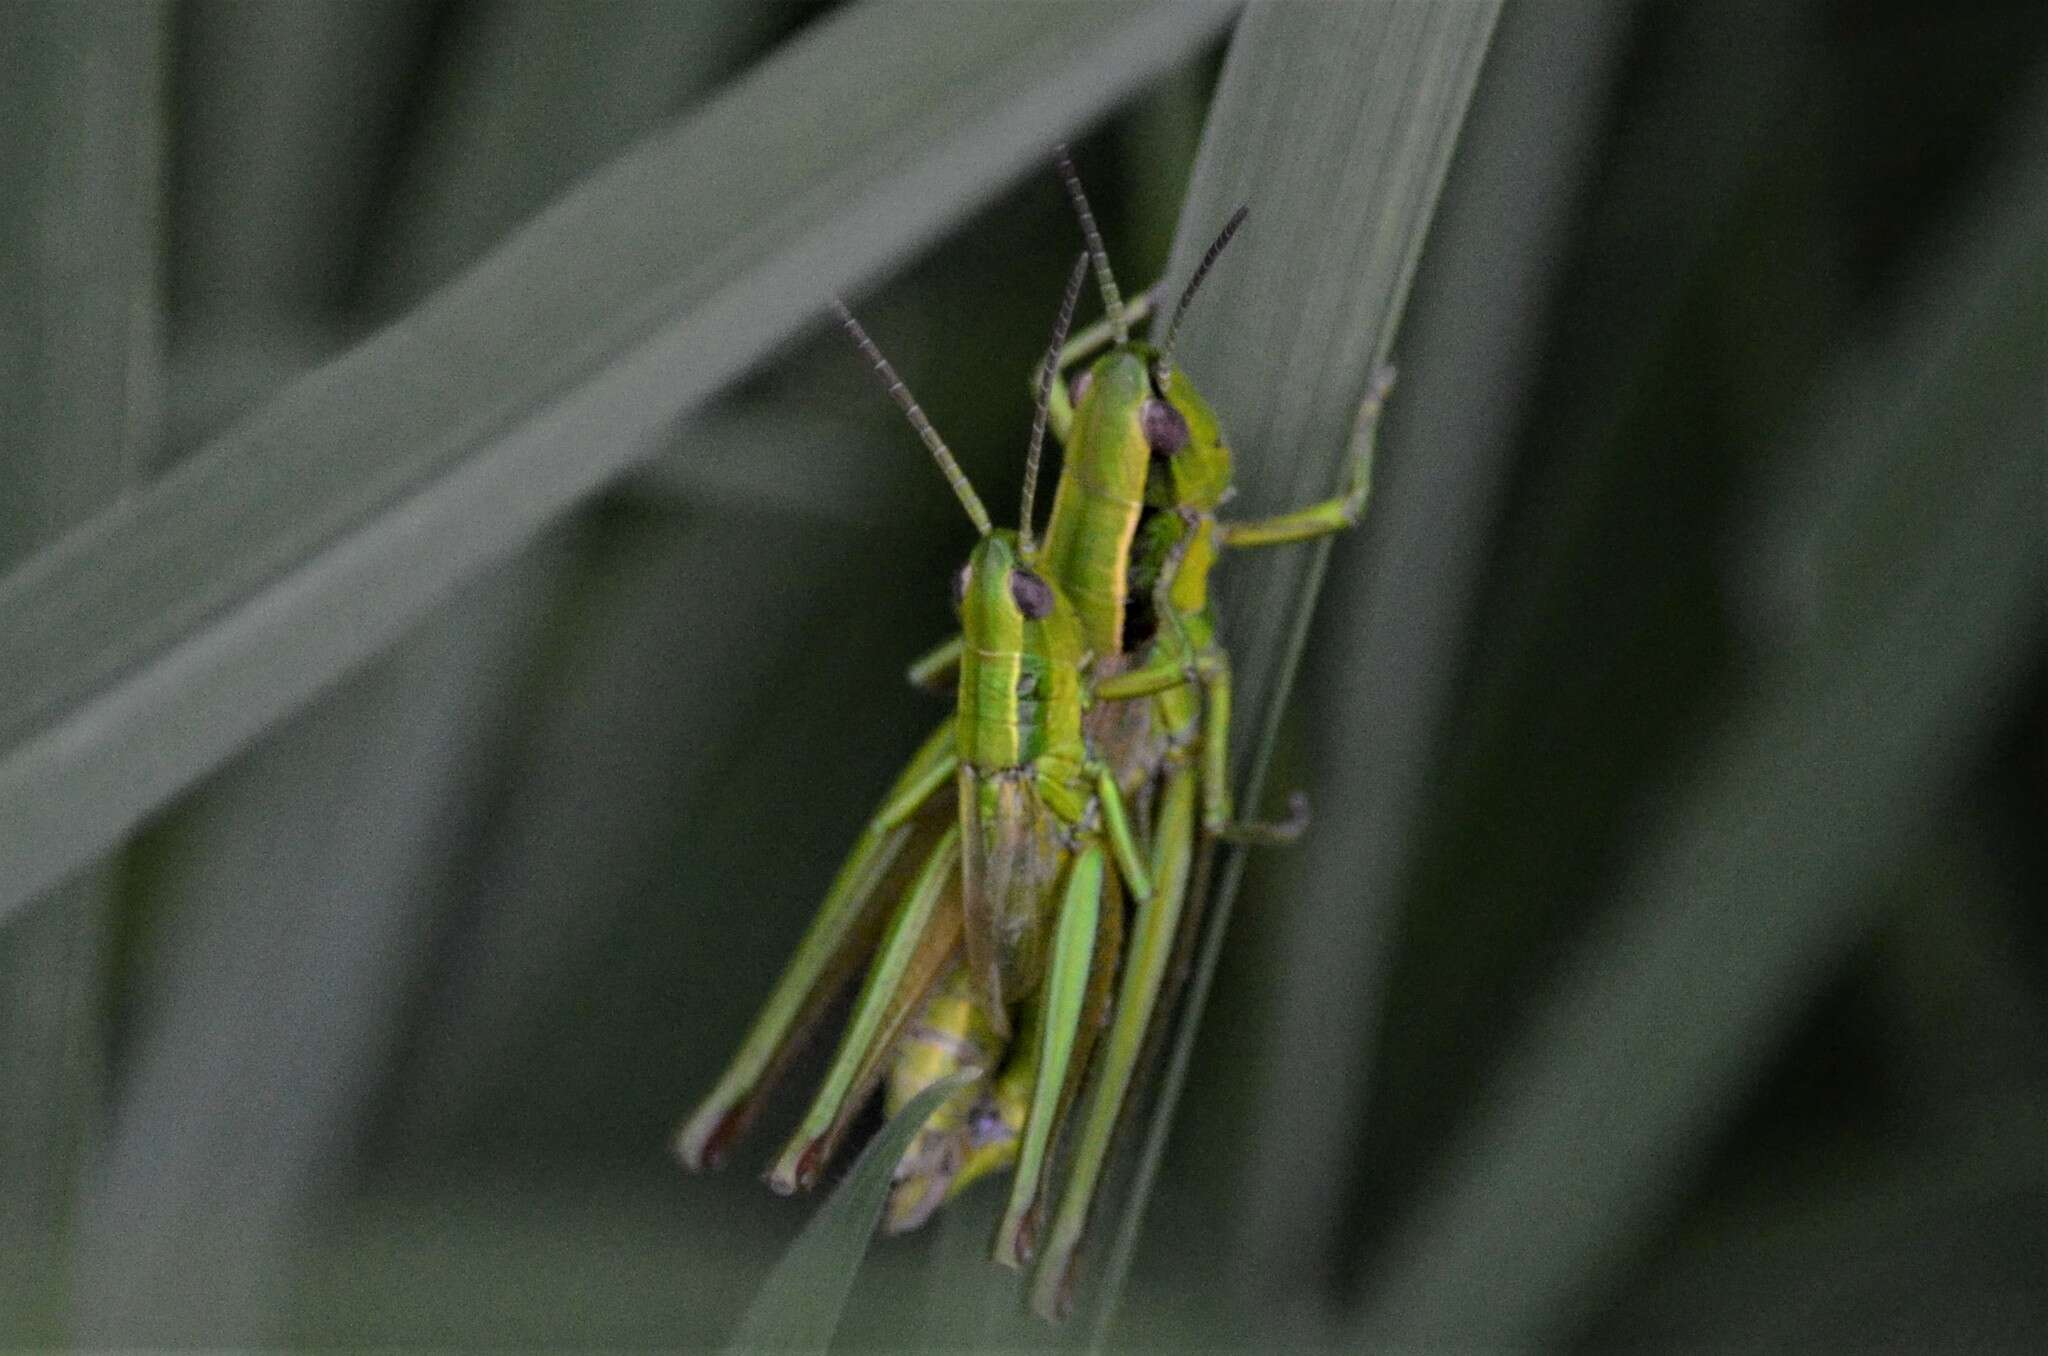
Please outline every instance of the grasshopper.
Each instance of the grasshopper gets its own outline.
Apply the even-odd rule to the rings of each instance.
[[[1112,765],[1125,796],[1147,808],[1155,894],[1133,918],[1119,989],[1069,1160],[1067,1182],[1033,1286],[1033,1307],[1050,1319],[1070,1307],[1071,1271],[1097,1183],[1168,978],[1176,938],[1192,920],[1182,918],[1197,835],[1255,843],[1290,842],[1305,826],[1305,802],[1296,795],[1288,820],[1273,825],[1235,820],[1227,767],[1231,704],[1230,670],[1207,589],[1210,572],[1223,550],[1303,542],[1355,526],[1367,501],[1377,419],[1392,379],[1391,368],[1376,372],[1360,409],[1350,447],[1350,481],[1343,493],[1296,511],[1253,521],[1224,522],[1217,512],[1232,494],[1232,458],[1214,413],[1173,359],[1175,338],[1199,287],[1249,213],[1240,207],[1209,246],[1179,298],[1161,345],[1132,340],[1129,328],[1152,315],[1152,290],[1125,307],[1078,175],[1062,147],[1056,161],[1081,229],[1106,310],[1104,321],[1063,349],[1047,407],[1051,430],[1066,452],[1041,555],[1045,569],[1076,606],[1094,660],[1087,728],[1091,744]],[[953,663],[956,642],[949,640],[912,665],[911,680],[930,683]],[[1068,383],[1063,374],[1106,348]]]
[[[727,1073],[677,1134],[677,1150],[692,1168],[712,1164],[753,1113],[765,1087],[833,986],[870,948],[875,952],[825,1081],[768,1177],[783,1192],[810,1187],[869,1090],[890,1070],[893,1101],[931,1083],[931,1033],[968,1035],[974,1021],[991,1044],[1009,1037],[1012,1010],[1025,1016],[1003,1087],[1023,1109],[1010,1216],[1034,1219],[1058,1123],[1079,1084],[1117,958],[1124,889],[1137,902],[1150,898],[1152,882],[1112,770],[1089,753],[1082,734],[1086,654],[1075,610],[1037,570],[1029,504],[1046,423],[1042,396],[1029,454],[1021,529],[999,532],[937,432],[855,319],[841,307],[840,318],[925,443],[981,537],[953,585],[967,643],[958,658],[957,713],[916,754],[867,828]],[[875,922],[880,888],[913,843],[923,858],[886,923]],[[1071,277],[1040,385],[1048,391],[1086,265],[1082,259]],[[972,1109],[948,1102],[933,1119],[940,1135]],[[936,1005],[963,988],[972,1013],[948,1018]],[[942,826],[943,789],[954,788],[955,823]],[[896,1217],[913,1216],[919,1207],[906,1192]],[[904,1177],[925,1182],[915,1166]]]

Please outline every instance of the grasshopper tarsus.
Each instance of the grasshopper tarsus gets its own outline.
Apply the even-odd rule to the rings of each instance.
[[[1295,790],[1289,794],[1287,815],[1279,821],[1233,821],[1211,830],[1214,836],[1233,843],[1249,846],[1286,846],[1298,841],[1308,828],[1311,820],[1309,801],[1305,791]]]
[[[819,1136],[802,1143],[801,1147],[792,1145],[763,1178],[776,1194],[786,1196],[809,1191],[815,1187],[821,1174],[823,1153],[828,1137]]]
[[[1042,1194],[1025,1210],[1013,1218],[1007,1218],[999,1229],[993,1255],[995,1262],[1014,1271],[1021,1271],[1030,1265],[1036,1254],[1040,1227],[1043,1217],[1043,1199]]]
[[[751,1098],[740,1105],[709,1114],[702,1113],[688,1121],[677,1131],[672,1142],[673,1151],[686,1168],[692,1171],[711,1171],[722,1166],[732,1144],[746,1131],[759,1107],[759,1098]]]

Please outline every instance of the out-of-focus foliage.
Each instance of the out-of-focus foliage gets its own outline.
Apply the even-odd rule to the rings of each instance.
[[[1371,522],[1336,549],[1268,786],[1305,785],[1318,817],[1302,848],[1251,860],[1112,1341],[1258,1349],[1382,1338],[1486,1344],[2014,1347],[2048,1327],[2048,974],[2041,681],[2048,280],[2048,13],[2036,4],[1615,5],[1509,4],[1486,59],[1407,307]],[[663,1152],[671,1121],[717,1070],[881,785],[937,709],[897,675],[949,623],[943,585],[966,536],[915,444],[834,336],[807,331],[664,435],[670,445],[428,608],[397,643],[322,683],[93,866],[0,919],[0,1344],[687,1345],[722,1341],[813,1206],[772,1198],[747,1169],[690,1179]],[[33,594],[62,532],[103,528],[123,493],[281,406],[300,377],[364,350],[552,203],[847,23],[873,44],[843,54],[862,117],[977,98],[886,66],[888,23],[854,6],[521,0],[55,3],[0,8],[0,602]],[[961,223],[859,301],[864,318],[981,484],[1011,484],[1028,412],[1026,378],[1075,235],[1040,149],[949,122],[889,144],[919,237]],[[1049,38],[1010,52],[1000,98],[1050,138],[1069,130],[1120,271],[1135,285],[1166,268],[1229,17],[1168,6],[1058,19],[1144,37],[1073,52]],[[846,1336],[890,1345],[958,1339],[958,1256],[980,1243],[974,1202],[930,1237],[878,1245],[859,1279]],[[798,183],[837,109],[786,99],[759,116],[788,161],[730,166],[750,184]],[[851,279],[916,243],[877,239],[842,258]],[[658,252],[671,221],[608,222]],[[929,41],[949,6],[895,13]]]

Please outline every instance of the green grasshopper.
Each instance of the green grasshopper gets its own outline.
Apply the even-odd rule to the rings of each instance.
[[[1108,348],[1071,382],[1055,382],[1047,407],[1052,431],[1066,451],[1040,561],[1078,611],[1094,660],[1088,729],[1091,743],[1115,770],[1122,791],[1141,806],[1158,801],[1149,825],[1155,893],[1133,919],[1118,993],[1068,1164],[1068,1179],[1033,1286],[1033,1307],[1049,1318],[1069,1307],[1072,1263],[1104,1162],[1168,977],[1197,835],[1267,844],[1292,840],[1302,830],[1306,807],[1297,795],[1288,822],[1240,823],[1233,816],[1227,765],[1231,702],[1230,670],[1208,594],[1208,576],[1222,550],[1301,542],[1355,525],[1368,498],[1375,427],[1393,373],[1376,373],[1353,430],[1350,483],[1344,493],[1294,512],[1254,521],[1224,522],[1216,514],[1232,492],[1231,456],[1212,410],[1173,361],[1175,337],[1200,285],[1248,214],[1240,207],[1208,248],[1179,298],[1162,345],[1131,341],[1129,325],[1151,315],[1152,293],[1125,308],[1080,181],[1062,147],[1057,161],[1092,259],[1106,312],[1104,322],[1061,352],[1060,372]],[[949,640],[912,666],[912,680],[928,682],[946,670],[957,651]],[[1007,1223],[1002,1239],[1032,1237]]]
[[[954,584],[966,643],[958,665],[958,706],[949,730],[927,740],[868,826],[731,1067],[678,1133],[678,1151],[692,1168],[713,1163],[756,1108],[766,1085],[831,987],[872,944],[876,950],[825,1082],[768,1177],[783,1192],[811,1186],[850,1119],[893,1058],[896,1090],[930,1085],[913,1065],[923,1052],[917,1039],[901,1040],[913,1012],[931,1012],[931,989],[957,964],[978,1016],[996,1041],[1008,1035],[1011,1009],[1022,1008],[1027,1023],[1011,1061],[1028,1060],[1029,1089],[1016,1148],[1012,1216],[1029,1218],[1041,1191],[1059,1120],[1075,1092],[1100,1015],[1089,1021],[1090,994],[1104,994],[1116,962],[1110,942],[1122,934],[1118,879],[1134,900],[1149,899],[1153,886],[1112,771],[1089,753],[1082,734],[1085,651],[1075,611],[1034,566],[1038,553],[1028,526],[1046,402],[1031,439],[1022,530],[998,531],[937,433],[861,327],[842,307],[840,317],[946,475],[981,538]],[[923,860],[885,926],[869,923],[878,890],[910,843],[925,845]],[[1047,390],[1085,269],[1077,264],[1043,373]],[[954,786],[957,822],[941,829],[932,811],[949,781]]]

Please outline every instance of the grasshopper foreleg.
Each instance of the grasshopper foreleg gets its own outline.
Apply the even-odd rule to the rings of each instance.
[[[905,672],[909,685],[941,693],[954,682],[960,662],[964,643],[963,635],[956,633],[918,657]]]

